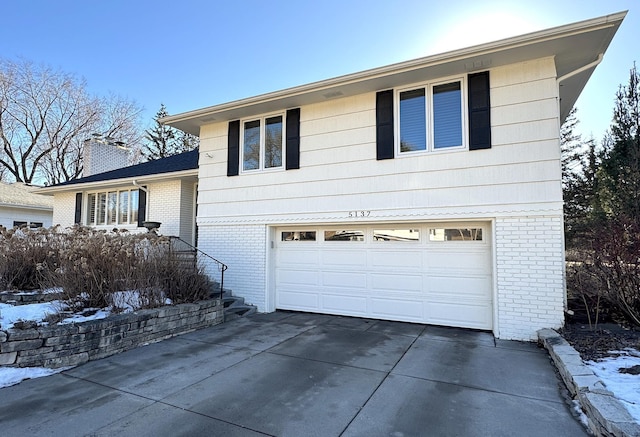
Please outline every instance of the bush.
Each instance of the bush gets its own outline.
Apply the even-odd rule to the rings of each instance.
[[[41,228],[36,229],[20,228],[6,229],[0,225],[0,289],[34,290],[39,288],[44,275],[43,267],[50,263],[56,263],[58,252],[56,248],[58,228],[49,229]]]
[[[594,230],[590,236],[591,246],[573,251],[567,256],[567,284],[569,295],[581,300],[588,314],[590,323],[598,323],[603,313],[614,313],[619,315],[632,325],[640,326],[640,227],[637,222],[623,217],[610,220],[601,226],[594,226]]]
[[[107,232],[79,226],[63,231],[58,228],[33,230],[2,231],[0,243],[0,284],[10,288],[27,289],[61,287],[64,302],[74,309],[111,307],[116,310],[130,307],[134,309],[164,306],[169,298],[172,303],[192,302],[208,298],[210,291],[209,281],[193,258],[184,260],[179,252],[175,250],[172,239],[151,233],[132,234],[128,232],[115,230]]]

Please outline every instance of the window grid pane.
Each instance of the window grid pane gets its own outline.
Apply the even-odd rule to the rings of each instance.
[[[109,224],[116,224],[117,214],[117,192],[109,192],[107,198],[107,213],[108,217],[107,222]]]
[[[130,193],[130,223],[137,224],[138,220],[139,198],[139,190],[132,190]]]
[[[267,118],[265,124],[265,168],[282,167],[282,116],[276,116],[278,117]]]
[[[106,209],[106,193],[104,192],[102,193],[98,193],[97,208],[97,215],[96,224],[98,225],[102,225],[106,223],[105,219]]]
[[[118,224],[129,224],[129,191],[121,191],[119,198],[119,213]]]
[[[96,194],[89,194],[87,197],[88,211],[88,215],[87,224],[90,225],[95,225],[96,223]]]
[[[439,85],[433,87],[433,117],[434,131],[433,136],[435,149],[451,147],[457,147],[462,145],[462,115],[461,92],[461,85],[459,81],[447,84]]]
[[[260,168],[260,120],[256,120],[244,123],[243,170],[254,170]]]
[[[401,152],[409,152],[413,151],[426,150],[426,119],[425,96],[425,88],[400,93],[400,144]]]

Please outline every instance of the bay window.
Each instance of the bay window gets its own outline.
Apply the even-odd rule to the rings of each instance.
[[[139,192],[136,188],[129,190],[116,190],[104,192],[90,193],[87,196],[87,213],[86,224],[91,226],[108,225],[133,225],[138,223]]]

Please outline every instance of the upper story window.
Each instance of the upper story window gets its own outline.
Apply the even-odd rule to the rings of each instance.
[[[398,92],[398,126],[397,130],[399,138],[399,153],[434,151],[453,148],[466,148],[465,121],[464,115],[465,113],[464,84],[461,78],[444,83],[430,84]]]
[[[284,124],[282,115],[275,115],[252,120],[244,121],[242,125],[242,167],[243,171],[248,171],[261,170],[275,168],[282,168],[283,164],[283,126]]]
[[[91,193],[87,195],[87,213],[86,224],[91,226],[102,225],[129,225],[138,223],[139,197],[139,192],[136,188],[131,190],[125,190]]]

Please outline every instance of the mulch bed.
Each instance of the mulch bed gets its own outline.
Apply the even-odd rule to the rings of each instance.
[[[567,323],[559,332],[580,354],[582,359],[586,361],[618,356],[614,351],[621,351],[628,348],[632,348],[640,351],[640,331],[636,329],[626,328],[616,323],[603,323],[591,328],[589,324],[575,323]]]
[[[611,306],[602,301],[598,315],[598,324],[595,323],[595,314],[591,314],[591,324],[584,306],[580,300],[569,296],[568,306],[571,311],[566,314],[565,326],[558,331],[580,354],[582,359],[586,361],[602,359],[608,357],[615,357],[621,354],[615,352],[631,348],[640,351],[640,327],[633,327],[625,320],[624,316],[618,312]]]

